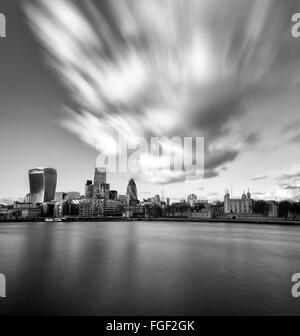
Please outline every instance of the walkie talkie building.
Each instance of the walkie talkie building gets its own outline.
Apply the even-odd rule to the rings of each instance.
[[[56,186],[57,180],[57,174],[56,170],[52,168],[42,167],[37,167],[29,170],[29,179],[30,191],[32,203],[36,203],[51,202],[55,197]]]

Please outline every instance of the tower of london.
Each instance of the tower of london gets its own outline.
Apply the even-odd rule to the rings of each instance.
[[[247,194],[243,193],[240,199],[238,198],[234,199],[229,197],[231,196],[230,195],[228,191],[228,189],[224,197],[224,212],[228,214],[229,213],[237,213],[248,214],[252,213],[253,200],[251,198],[251,194],[248,189]]]

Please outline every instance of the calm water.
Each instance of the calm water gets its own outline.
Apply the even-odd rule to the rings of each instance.
[[[0,298],[0,314],[79,314],[108,315],[158,315],[261,314],[300,314],[300,298],[296,299],[291,296],[291,277],[293,273],[300,272],[300,227],[289,227],[265,225],[196,223],[136,222],[90,223],[0,223],[0,273],[5,273],[7,280],[7,299]]]

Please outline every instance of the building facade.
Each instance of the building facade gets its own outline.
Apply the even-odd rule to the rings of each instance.
[[[130,206],[134,206],[138,204],[137,190],[135,182],[133,179],[130,179],[129,183],[128,184],[126,193],[128,197],[128,205]]]
[[[29,170],[29,179],[30,191],[32,203],[37,203],[50,202],[54,200],[55,196],[56,187],[57,181],[57,174],[56,170],[52,168],[43,167],[33,168],[33,169]]]
[[[243,193],[240,199],[232,199],[229,194],[228,189],[224,197],[224,212],[225,214],[234,213],[248,214],[252,214],[253,201],[251,198],[251,194],[248,190],[247,194]]]

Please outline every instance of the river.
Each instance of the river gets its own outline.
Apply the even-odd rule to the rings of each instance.
[[[79,315],[273,315],[300,315],[300,298],[296,299],[291,294],[291,278],[293,273],[300,273],[300,227],[287,226],[227,223],[150,222],[74,222],[70,223],[0,223],[0,272],[6,276],[6,298],[0,298],[0,314]]]

